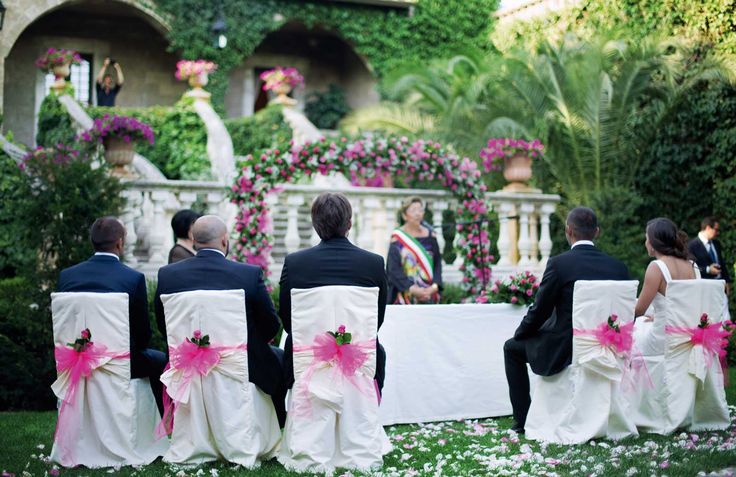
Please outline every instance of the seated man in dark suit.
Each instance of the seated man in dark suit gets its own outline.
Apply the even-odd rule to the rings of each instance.
[[[571,247],[569,251],[549,259],[533,304],[517,329],[513,338],[509,339],[504,346],[505,367],[515,423],[513,429],[518,432],[523,432],[530,403],[530,388],[527,366],[528,362],[534,373],[543,377],[557,374],[572,363],[572,311],[574,283],[578,280],[627,280],[629,276],[627,268],[622,262],[605,254],[595,247],[593,241],[599,234],[597,218],[593,210],[585,207],[577,207],[568,214],[565,229],[566,238]]]
[[[160,412],[163,410],[162,397],[162,385],[159,378],[166,364],[166,356],[163,352],[147,348],[151,335],[151,331],[148,314],[146,282],[144,275],[121,263],[119,258],[123,255],[126,230],[122,223],[115,217],[103,217],[95,221],[90,230],[90,238],[95,251],[95,255],[86,261],[62,271],[57,286],[58,292],[98,292],[105,293],[116,292],[127,293],[129,297],[131,367],[131,378],[148,377]]]
[[[225,223],[217,216],[209,215],[198,218],[192,227],[193,242],[198,255],[190,259],[178,262],[162,267],[158,274],[158,282],[155,298],[155,309],[158,326],[162,334],[166,337],[166,330],[164,310],[160,295],[197,290],[228,290],[241,289],[245,291],[245,303],[248,332],[248,360],[249,380],[272,398],[281,427],[285,422],[285,401],[286,389],[283,383],[283,351],[268,344],[274,338],[280,327],[279,321],[273,304],[265,286],[262,270],[256,266],[239,263],[226,259],[229,248],[228,232]]]
[[[315,199],[311,211],[312,224],[322,241],[317,246],[290,254],[285,259],[280,280],[279,313],[285,330],[289,335],[286,340],[284,365],[287,385],[290,389],[294,382],[291,328],[291,288],[302,289],[333,285],[347,285],[379,288],[378,305],[378,328],[383,323],[387,298],[387,280],[383,257],[359,248],[346,239],[351,226],[352,209],[348,199],[340,193],[323,193]],[[377,344],[377,365],[375,378],[380,392],[384,384],[386,354],[382,346]]]
[[[726,283],[726,293],[730,294],[732,284],[732,280],[730,272],[731,263],[724,258],[723,250],[720,243],[716,238],[720,231],[720,225],[718,220],[714,217],[706,217],[701,223],[701,228],[697,237],[691,240],[688,244],[688,249],[700,270],[701,277],[707,279],[723,279]]]

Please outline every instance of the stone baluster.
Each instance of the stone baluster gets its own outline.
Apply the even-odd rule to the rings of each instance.
[[[120,218],[126,229],[126,234],[124,254],[125,262],[132,267],[136,267],[138,263],[135,253],[138,237],[135,228],[135,219],[139,211],[141,193],[138,191],[127,189],[121,193],[126,200],[126,209]]]
[[[497,242],[497,247],[499,254],[499,259],[496,266],[509,266],[513,265],[510,255],[511,249],[511,244],[509,236],[509,216],[511,215],[514,208],[514,204],[510,202],[500,202],[496,208],[498,214],[499,226],[499,236]]]
[[[550,235],[550,216],[555,210],[555,204],[551,203],[545,203],[540,208],[541,236],[539,242],[539,246],[541,258],[539,263],[541,268],[546,267],[552,248],[552,241]]]
[[[271,217],[272,223],[272,232],[273,241],[272,246],[275,246],[275,222],[279,212],[279,196],[274,193],[266,194],[265,201]],[[268,266],[269,269],[272,270],[275,263],[275,260],[271,251],[269,251],[267,256]]]
[[[361,201],[359,224],[360,222],[358,241],[360,247],[369,250],[374,250],[373,227],[374,209],[379,206],[379,201],[370,197],[363,197]]]
[[[149,264],[154,267],[166,264],[167,260],[165,245],[166,239],[165,235],[168,231],[169,227],[165,219],[165,205],[169,197],[169,192],[165,190],[154,190],[150,192],[150,197],[153,204],[153,218],[149,235],[150,239]]]
[[[517,244],[519,255],[518,267],[528,267],[531,263],[530,257],[531,245],[529,230],[529,216],[534,210],[534,205],[530,203],[522,203],[519,208],[519,236]]]
[[[212,191],[207,193],[206,197],[207,209],[209,214],[217,215],[224,219],[222,216],[222,208],[224,193],[220,191]]]
[[[386,258],[388,251],[389,239],[392,229],[388,229],[388,222],[385,205],[385,201],[380,199],[373,199],[375,202],[372,212],[372,237],[373,246],[369,250]]]
[[[178,194],[178,198],[181,208],[182,209],[190,209],[197,198],[196,192],[190,191],[182,191]]]
[[[288,207],[287,214],[287,229],[285,237],[285,244],[287,252],[291,253],[299,249],[300,241],[298,226],[299,207],[304,203],[304,197],[301,193],[287,196],[287,203]]]
[[[447,203],[443,201],[433,201],[432,207],[433,215],[432,220],[434,228],[435,235],[437,239],[439,245],[440,253],[444,251],[445,240],[444,239],[442,226],[443,222],[443,212],[447,207]]]
[[[311,213],[310,215],[310,235],[309,242],[311,246],[314,246],[320,243],[321,239],[318,234],[316,230],[313,226],[311,222]],[[316,196],[312,196],[310,199],[309,204],[312,204]]]
[[[530,215],[529,220],[530,242],[531,242],[530,259],[532,265],[536,266],[539,262],[539,229],[538,231],[539,222],[538,207],[535,207],[535,211]]]

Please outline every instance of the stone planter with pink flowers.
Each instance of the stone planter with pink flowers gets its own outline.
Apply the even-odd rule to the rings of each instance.
[[[480,155],[484,169],[488,172],[503,169],[503,177],[509,182],[502,190],[512,192],[533,192],[538,191],[528,184],[532,176],[532,159],[540,158],[543,152],[543,146],[539,140],[528,142],[522,139],[500,138],[492,138],[488,142],[486,147],[481,150]]]
[[[200,59],[198,60],[180,60],[177,64],[177,70],[174,76],[181,81],[187,81],[192,88],[185,96],[200,100],[209,101],[211,94],[202,88],[208,84],[208,75],[217,69],[217,64],[210,61]]]
[[[273,91],[277,96],[271,100],[272,103],[293,106],[296,104],[296,100],[287,95],[295,88],[303,85],[304,79],[297,69],[292,67],[283,68],[278,66],[275,68],[264,72],[260,75],[260,79],[264,81],[263,90],[268,91]]]
[[[56,80],[51,87],[57,94],[67,88],[66,77],[69,77],[71,64],[79,64],[81,61],[81,56],[75,50],[64,49],[48,48],[47,51],[36,60],[35,65],[44,72],[50,72],[54,74]]]
[[[113,166],[112,175],[123,178],[131,178],[135,176],[130,167],[135,155],[134,145],[137,140],[147,140],[152,146],[154,142],[154,133],[150,126],[132,117],[105,114],[102,118],[95,119],[92,128],[81,133],[79,137],[82,142],[97,143],[104,145],[104,156],[106,161]]]

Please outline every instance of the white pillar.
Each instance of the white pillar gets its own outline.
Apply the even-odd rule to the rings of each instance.
[[[555,210],[555,204],[547,203],[541,206],[540,210],[541,236],[539,242],[539,247],[541,256],[540,261],[540,267],[545,267],[550,255],[552,247],[552,242],[550,236],[550,216]]]
[[[190,209],[193,204],[196,200],[197,196],[196,192],[190,191],[181,191],[178,195],[179,202],[181,206],[181,209]]]
[[[538,208],[535,208],[535,212],[530,215],[529,219],[530,241],[531,242],[530,259],[531,264],[536,266],[539,262],[539,232],[538,227],[539,223]]]
[[[369,250],[373,250],[374,246],[373,233],[372,229],[374,214],[374,209],[379,205],[378,200],[368,197],[363,197],[360,202],[360,214],[358,219],[360,223],[358,241],[360,247]]]
[[[444,250],[445,243],[443,235],[443,231],[442,226],[443,222],[442,215],[443,211],[447,208],[447,203],[443,201],[435,201],[432,207],[433,215],[432,219],[435,230],[435,234],[439,245],[441,255]]]
[[[222,207],[221,207],[223,200],[224,193],[217,191],[208,192],[206,196],[207,209],[209,214],[217,215],[225,220],[222,216]]]
[[[165,204],[169,196],[169,192],[165,190],[153,190],[150,195],[154,210],[153,219],[150,231],[150,243],[149,264],[153,266],[161,266],[166,264],[167,258],[165,248],[165,234],[169,229],[168,224],[165,223]]]
[[[517,244],[520,258],[518,263],[519,267],[528,267],[531,263],[530,257],[531,245],[529,230],[529,216],[534,210],[534,205],[529,203],[522,203],[519,208],[520,215],[519,222],[519,236]]]
[[[126,200],[126,208],[121,218],[126,230],[125,248],[124,253],[125,262],[131,267],[135,267],[138,262],[134,252],[136,247],[138,237],[135,228],[135,219],[140,209],[141,197],[140,191],[126,189],[122,192]]]
[[[270,193],[265,196],[265,200],[269,213],[270,213],[273,226],[272,239],[273,240],[272,247],[275,246],[275,242],[276,238],[275,233],[276,216],[278,211],[278,195],[274,193]],[[275,262],[272,251],[269,251],[267,256],[268,266],[269,269],[272,270]]]
[[[514,209],[514,204],[510,202],[500,202],[497,207],[495,207],[498,215],[499,225],[499,236],[497,242],[497,248],[499,252],[499,259],[497,263],[498,267],[513,265],[510,256],[510,250],[511,244],[509,238],[509,217]]]
[[[304,202],[304,196],[301,194],[294,194],[287,197],[287,203],[288,207],[287,216],[287,230],[285,236],[285,245],[288,253],[291,253],[299,249],[300,241],[298,226],[298,216],[299,208]]]

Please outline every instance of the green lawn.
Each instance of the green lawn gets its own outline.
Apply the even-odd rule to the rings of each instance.
[[[732,427],[724,432],[679,433],[669,436],[643,435],[638,438],[615,442],[602,440],[575,446],[547,445],[521,439],[510,431],[511,420],[507,418],[445,422],[420,425],[390,426],[387,430],[394,444],[394,451],[386,457],[384,467],[373,475],[392,476],[424,475],[429,476],[539,475],[616,476],[694,476],[702,471],[708,472],[736,466],[736,371],[731,368],[728,400],[731,405]],[[43,476],[53,468],[47,462],[55,420],[55,412],[21,412],[17,413],[0,413],[0,468],[19,475]],[[71,476],[121,475],[182,477],[186,475],[207,477],[239,475],[246,476],[276,476],[299,475],[287,471],[275,461],[268,462],[259,469],[248,470],[221,463],[186,469],[175,468],[159,461],[142,469],[123,468],[116,472],[112,470],[62,469],[59,474]]]

